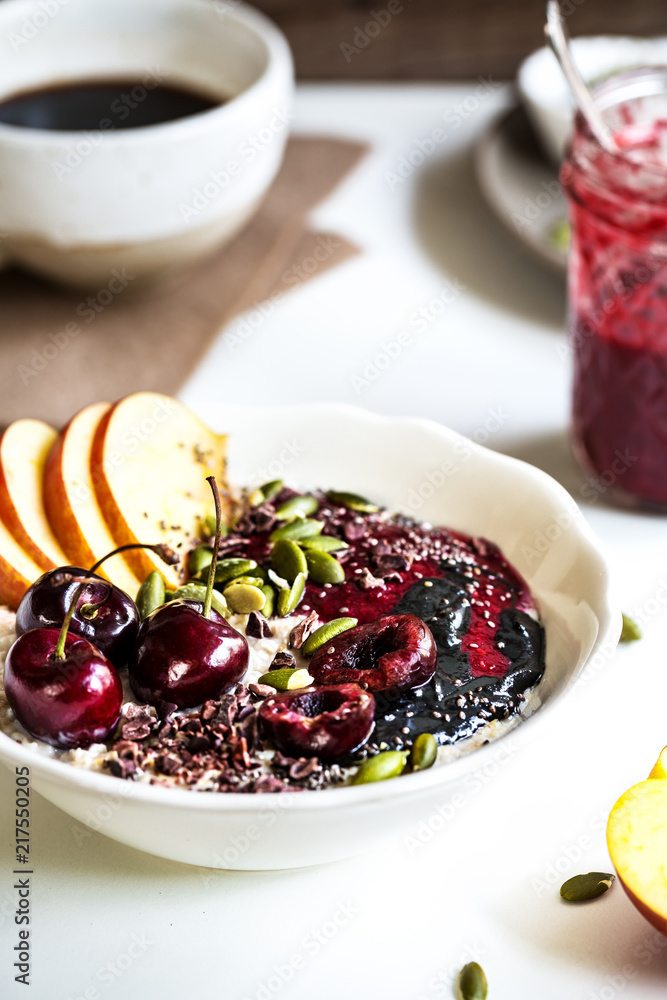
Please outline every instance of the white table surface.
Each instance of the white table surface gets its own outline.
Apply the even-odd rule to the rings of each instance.
[[[563,330],[564,286],[502,229],[482,202],[474,180],[471,153],[476,137],[513,97],[502,87],[473,100],[475,86],[317,86],[299,88],[297,129],[360,138],[372,143],[372,153],[315,215],[316,224],[343,233],[363,247],[362,255],[286,296],[241,345],[226,330],[181,395],[192,406],[216,383],[220,397],[232,402],[333,400],[355,403],[381,413],[430,416],[501,451],[530,460],[558,478],[581,501],[585,515],[608,547],[623,608],[644,621],[644,641],[621,649],[570,701],[558,744],[553,730],[533,740],[530,752],[498,751],[498,765],[470,778],[458,810],[440,822],[415,814],[413,839],[391,839],[371,855],[305,871],[230,874],[180,865],[135,852],[96,833],[81,838],[81,826],[40,797],[33,802],[33,983],[28,989],[12,982],[13,910],[12,777],[0,768],[0,997],[51,1000],[139,998],[242,1000],[376,1000],[418,1000],[452,996],[452,976],[462,963],[477,958],[487,971],[490,998],[557,1000],[656,1000],[665,996],[667,944],[633,908],[618,884],[599,901],[578,907],[560,902],[557,886],[577,871],[610,870],[603,829],[610,806],[625,788],[646,776],[667,738],[666,673],[667,521],[584,502],[583,482],[569,456],[566,434],[570,371]],[[397,167],[438,127],[446,135],[420,169],[396,183]],[[368,367],[404,329],[413,333],[412,341],[385,370]],[[424,307],[431,319],[418,330],[413,315]],[[442,296],[448,302],[437,317],[431,303]],[[298,954],[301,968],[289,975],[289,961]]]

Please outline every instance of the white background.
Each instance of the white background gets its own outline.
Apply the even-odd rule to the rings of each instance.
[[[445,814],[415,815],[413,837],[386,840],[370,855],[310,870],[262,873],[228,873],[188,867],[135,852],[84,828],[39,797],[33,802],[33,982],[29,989],[12,983],[13,909],[12,776],[0,768],[0,997],[51,1000],[140,997],[317,1000],[414,1000],[452,996],[452,973],[475,957],[487,971],[490,998],[557,1000],[656,1000],[665,996],[667,944],[633,908],[617,883],[601,900],[577,907],[560,902],[557,886],[578,871],[610,870],[603,829],[612,804],[625,788],[646,776],[667,738],[667,657],[664,650],[667,565],[667,521],[612,509],[601,498],[583,511],[607,546],[623,608],[643,620],[644,641],[621,649],[564,708],[560,727],[535,737],[529,752],[512,753],[511,739],[498,746],[496,764],[469,779],[458,808]],[[564,333],[564,282],[532,258],[483,205],[471,167],[475,139],[513,98],[506,89],[447,86],[325,86],[300,87],[296,130],[361,138],[373,145],[370,155],[315,215],[315,224],[343,233],[362,247],[362,255],[291,293],[240,344],[231,324],[181,395],[193,408],[207,391],[231,402],[346,401],[383,413],[429,416],[501,451],[527,459],[557,477],[581,503],[583,481],[568,453],[567,432],[570,366]],[[446,136],[420,167],[399,183],[392,176],[436,127]],[[413,333],[411,342],[386,369],[374,362],[404,329]],[[409,318],[442,296],[451,302],[419,332]]]

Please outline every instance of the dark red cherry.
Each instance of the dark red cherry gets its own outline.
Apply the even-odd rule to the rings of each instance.
[[[247,668],[249,653],[246,638],[231,627],[219,613],[211,608],[209,618],[203,617],[203,603],[191,600],[175,600],[157,609],[141,624],[136,643],[128,663],[130,686],[139,700],[153,704],[169,702],[180,708],[194,707],[209,699],[217,699],[241,680]]]
[[[374,728],[375,697],[355,684],[344,684],[339,686],[313,687],[296,691],[289,691],[269,696],[259,707],[259,719],[267,736],[280,751],[291,756],[316,756],[325,762],[338,759],[357,749],[365,743]]]
[[[125,665],[139,628],[139,616],[135,603],[128,595],[99,576],[79,567],[65,566],[46,572],[29,587],[18,606],[16,617],[16,631],[19,636],[31,629],[49,627],[60,628],[79,584],[86,579],[100,580],[88,584],[76,602],[76,608],[70,624],[70,631],[89,640],[119,668]]]
[[[63,659],[56,659],[55,652],[60,633],[59,629],[41,628],[27,631],[14,642],[7,655],[4,674],[4,686],[8,701],[18,720],[31,736],[62,748],[84,748],[93,743],[104,741],[114,729],[120,717],[122,701],[122,684],[117,671],[109,659],[88,641],[70,633],[65,638]]]
[[[308,669],[317,685],[357,683],[366,689],[375,692],[406,689],[418,687],[430,680],[435,671],[437,654],[436,645],[431,632],[422,620],[411,614],[382,616],[373,622],[357,626],[336,636],[319,648],[311,659]]]

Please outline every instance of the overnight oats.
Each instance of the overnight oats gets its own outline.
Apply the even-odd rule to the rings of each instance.
[[[622,501],[667,510],[667,156],[667,69],[654,67],[629,71],[609,79],[596,89],[595,96],[619,150],[607,153],[595,140],[582,116],[578,115],[561,178],[568,201],[572,235],[568,269],[570,332],[574,355],[573,418],[574,447],[582,464]]]
[[[544,634],[529,588],[493,543],[393,514],[352,493],[298,493],[277,480],[229,502],[228,529],[207,516],[181,565],[181,586],[167,590],[158,569],[145,579],[135,601],[93,572],[70,567],[49,571],[28,589],[15,615],[7,610],[0,618],[2,660],[17,631],[20,637],[6,659],[0,701],[0,727],[9,737],[71,765],[88,768],[127,780],[212,792],[269,793],[381,780],[442,763],[502,735],[539,703],[534,691],[544,672]],[[164,546],[154,546],[166,560],[178,558]]]

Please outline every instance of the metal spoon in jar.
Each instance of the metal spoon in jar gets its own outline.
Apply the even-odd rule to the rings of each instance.
[[[618,152],[618,147],[610,130],[604,121],[587,86],[576,67],[572,58],[569,46],[569,38],[558,0],[548,0],[546,7],[545,35],[556,57],[578,105],[597,140],[606,152],[613,153]]]

